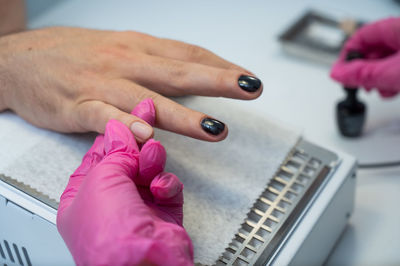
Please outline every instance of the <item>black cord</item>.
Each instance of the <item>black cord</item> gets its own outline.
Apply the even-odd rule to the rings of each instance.
[[[393,161],[391,162],[374,163],[370,163],[364,164],[362,163],[358,164],[358,168],[363,169],[383,168],[390,167],[396,167],[400,166],[400,161]]]

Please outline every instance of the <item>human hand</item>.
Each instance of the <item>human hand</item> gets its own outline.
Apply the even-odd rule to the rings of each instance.
[[[136,32],[116,32],[63,27],[29,31],[6,36],[0,38],[0,110],[11,109],[27,121],[37,126],[63,132],[80,132],[93,131],[104,133],[106,123],[111,119],[119,120],[130,128],[139,142],[144,142],[153,135],[153,128],[139,118],[128,113],[144,98],[152,98],[157,108],[156,127],[207,141],[219,141],[225,138],[228,132],[224,124],[216,120],[203,120],[209,116],[178,104],[164,96],[200,95],[205,96],[218,96],[249,100],[257,98],[262,93],[262,85],[259,79],[249,77],[254,75],[244,69],[225,60],[202,48],[176,41],[158,38]]]
[[[400,18],[388,18],[365,26],[358,30],[347,42],[341,52],[339,59],[332,68],[331,73],[332,78],[350,87],[355,87],[362,86],[368,91],[376,88],[382,97],[391,97],[400,92],[400,77],[399,73],[400,69]],[[364,59],[355,59],[350,62],[346,62],[345,58],[349,51],[356,51],[363,54]]]
[[[166,159],[166,154],[162,145],[158,141],[150,140],[144,144],[140,152],[133,135],[127,127],[119,121],[111,120],[106,127],[105,134],[97,137],[93,146],[84,157],[81,165],[70,178],[68,185],[61,197],[57,215],[57,227],[75,260],[77,265],[193,265],[193,248],[190,238],[182,226],[183,214],[183,185],[175,175],[163,172]],[[153,106],[151,100],[140,103],[135,109],[135,113],[151,123],[154,113]]]

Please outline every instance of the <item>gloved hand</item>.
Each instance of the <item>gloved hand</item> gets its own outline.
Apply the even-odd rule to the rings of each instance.
[[[166,154],[162,145],[154,140],[150,140],[144,144],[140,151],[133,135],[127,126],[116,120],[110,120],[106,127],[105,134],[97,137],[92,147],[84,157],[81,165],[71,176],[68,184],[61,197],[57,217],[57,227],[68,247],[75,261],[79,265],[193,265],[193,249],[191,241],[186,231],[182,226],[183,212],[183,185],[175,175],[163,172],[166,159]],[[151,100],[145,100],[135,108],[134,113],[150,124],[154,123],[155,110]]]
[[[347,42],[341,52],[340,57],[331,70],[331,77],[340,82],[351,87],[363,86],[368,92],[372,89],[377,89],[382,97],[391,97],[400,92],[400,18],[389,18],[365,26],[358,30]],[[363,54],[364,59],[356,59],[349,62],[345,61],[346,56],[349,51],[357,51]]]

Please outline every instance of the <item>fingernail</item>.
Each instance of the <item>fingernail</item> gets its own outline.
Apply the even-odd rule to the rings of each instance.
[[[221,122],[217,120],[209,118],[206,118],[201,121],[201,126],[203,129],[205,131],[213,135],[218,135],[222,132],[223,132],[225,127],[224,123]]]
[[[238,85],[244,90],[248,92],[254,92],[258,90],[261,86],[261,81],[257,78],[251,76],[243,75],[239,77],[238,81]]]
[[[144,141],[150,138],[152,134],[152,128],[149,126],[141,122],[133,122],[130,128],[133,133],[135,136],[135,137]]]

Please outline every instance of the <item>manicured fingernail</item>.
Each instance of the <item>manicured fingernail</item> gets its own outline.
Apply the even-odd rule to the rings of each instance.
[[[130,128],[131,130],[135,136],[137,138],[143,141],[144,141],[150,138],[152,134],[152,128],[149,126],[141,122],[133,122]]]
[[[257,78],[251,76],[243,75],[239,77],[238,81],[238,85],[244,90],[248,92],[254,92],[258,90],[261,86],[261,81]]]
[[[209,118],[206,118],[201,121],[201,126],[203,129],[205,131],[213,135],[218,135],[222,132],[223,132],[225,127],[224,123],[221,122],[217,120]]]

